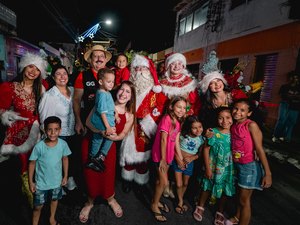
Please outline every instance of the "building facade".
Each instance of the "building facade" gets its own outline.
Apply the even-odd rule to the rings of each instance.
[[[243,63],[246,65],[244,69],[244,78],[243,83],[246,84],[262,81],[264,85],[260,93],[259,101],[265,103],[267,112],[266,123],[272,126],[276,122],[280,97],[278,93],[279,89],[282,84],[287,82],[287,73],[292,70],[296,70],[300,72],[299,68],[300,60],[299,52],[300,42],[300,26],[299,15],[295,12],[299,11],[296,1],[278,0],[204,0],[191,1],[184,0],[177,5],[176,34],[175,32],[173,51],[182,53],[186,56],[189,67],[193,70],[193,74],[198,73],[199,80],[202,77],[201,68],[207,57],[210,51],[215,50],[220,63],[220,68],[223,73],[232,70],[237,63]]]

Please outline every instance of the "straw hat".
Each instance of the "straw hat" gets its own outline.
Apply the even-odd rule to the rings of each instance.
[[[106,51],[104,47],[101,45],[95,45],[87,51],[84,55],[85,62],[86,60],[89,64],[90,62],[90,56],[93,51],[103,51],[105,53],[107,61],[108,61],[112,58],[112,54],[108,51]]]

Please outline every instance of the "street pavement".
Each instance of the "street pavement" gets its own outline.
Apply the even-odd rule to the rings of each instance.
[[[273,175],[273,184],[272,188],[259,192],[255,192],[252,199],[253,204],[252,217],[250,225],[268,225],[291,224],[291,222],[300,217],[299,208],[300,191],[296,188],[299,187],[300,168],[299,166],[300,158],[299,150],[300,144],[299,135],[294,135],[292,143],[273,143],[271,140],[271,134],[270,130],[264,129],[264,147],[270,162]],[[91,211],[89,219],[86,224],[93,225],[146,225],[161,224],[154,219],[149,207],[153,193],[153,176],[149,185],[142,192],[138,192],[136,188],[128,194],[124,193],[121,189],[121,184],[120,175],[118,172],[116,182],[116,198],[123,208],[124,214],[122,218],[116,218],[110,208],[105,201],[98,199],[95,203],[94,207]],[[170,213],[164,214],[168,220],[164,225],[201,224],[206,225],[213,224],[216,206],[207,204],[203,220],[201,223],[194,220],[192,216],[199,190],[196,179],[192,179],[185,197],[189,209],[183,216],[175,212],[176,201],[171,199],[162,197],[162,201],[166,203],[172,211]],[[31,210],[22,198],[22,196],[11,196],[9,192],[14,193],[11,189],[18,187],[11,183],[9,189],[1,187],[0,225],[25,225],[30,224],[31,216]],[[63,197],[58,206],[56,217],[61,225],[76,225],[82,224],[78,218],[81,209],[86,199],[82,192],[77,189],[75,191],[69,192]],[[49,211],[49,205],[45,205],[39,225],[48,225]],[[234,210],[234,199],[229,199],[229,203],[227,207],[227,214],[233,214]],[[9,184],[9,180],[5,180],[5,185]],[[1,171],[1,174],[9,172],[9,171]]]

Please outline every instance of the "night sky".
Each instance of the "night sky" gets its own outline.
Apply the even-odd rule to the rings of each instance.
[[[150,0],[146,1],[142,0],[138,1],[124,0],[111,0],[107,1],[101,0],[75,0],[71,1],[67,0],[1,0],[1,3],[12,10],[17,14],[17,36],[31,43],[36,44],[40,41],[44,41],[49,43],[62,42],[74,43],[73,38],[87,30],[99,22],[109,18],[113,21],[113,25],[109,27],[102,25],[103,28],[97,33],[99,39],[104,34],[118,38],[117,47],[118,51],[123,51],[129,42],[131,41],[133,49],[137,51],[144,50],[150,53],[156,52],[173,46],[173,41],[175,29],[175,24],[176,12],[172,11],[174,7],[180,0]]]

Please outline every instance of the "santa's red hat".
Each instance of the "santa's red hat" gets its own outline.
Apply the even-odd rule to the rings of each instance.
[[[137,54],[136,53],[131,63],[131,67],[134,68],[138,66],[144,66],[148,68],[152,76],[154,81],[154,85],[152,89],[155,93],[160,93],[162,90],[162,88],[159,82],[157,73],[156,68],[152,60],[149,58],[145,56]]]

